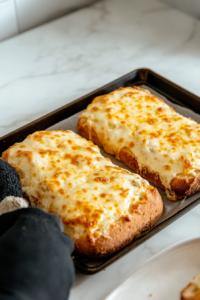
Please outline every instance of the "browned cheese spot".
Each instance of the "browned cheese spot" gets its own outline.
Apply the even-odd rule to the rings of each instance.
[[[58,191],[61,195],[65,195],[66,191],[63,189],[59,189],[59,191]]]
[[[165,110],[165,108],[161,107],[160,106],[157,110],[157,111],[162,112],[166,111]]]
[[[87,229],[96,227],[100,218],[101,218],[101,215],[104,211],[101,209],[96,209],[90,214],[85,214],[73,219],[68,220],[68,219],[63,218],[63,223],[67,225],[68,226],[81,226]],[[85,211],[89,212],[91,211],[88,207],[88,210],[87,211],[87,207],[84,207]]]
[[[129,145],[130,148],[133,148],[134,147],[134,143],[132,142],[130,142]]]
[[[109,113],[108,112],[107,117],[108,119],[112,119],[112,115]]]
[[[18,150],[17,153],[17,155],[15,156],[19,157],[23,157],[27,158],[29,162],[31,162],[33,154],[32,151],[28,151]]]
[[[131,217],[128,215],[124,215],[126,216],[123,216],[120,218],[127,222],[131,222]]]
[[[98,111],[100,109],[98,107],[94,106],[94,108],[93,106],[91,110],[94,111]]]
[[[91,102],[94,103],[98,103],[99,102],[103,104],[107,102],[108,98],[106,95],[104,96],[105,95],[97,97]]]
[[[40,149],[39,154],[44,157],[44,155],[54,156],[54,155],[58,153],[58,151],[50,150],[41,150]]]
[[[94,238],[98,238],[100,235],[101,234],[97,231],[96,230],[93,234]]]
[[[142,130],[139,132],[137,133],[142,135],[144,134],[147,134],[147,131],[143,129],[144,130]]]
[[[97,157],[96,160],[98,161],[102,161],[103,158],[101,157]]]
[[[101,196],[100,197],[104,198],[109,194],[103,193],[99,195]]]
[[[147,122],[149,125],[154,125],[156,123],[156,119],[154,118],[149,118],[148,117]]]
[[[77,150],[81,149],[81,147],[77,145],[73,146],[72,147],[73,150]]]
[[[137,204],[132,204],[130,208],[130,213],[133,214],[137,214],[142,215],[142,210],[141,212],[142,206],[142,204],[140,203],[135,203]]]
[[[170,171],[171,170],[171,166],[169,165],[165,165],[164,168],[166,171]]]
[[[184,163],[183,174],[188,174],[191,169],[192,169],[192,165],[190,161],[185,158],[187,157],[184,156],[182,156],[181,155],[180,160]]]
[[[122,193],[118,194],[124,198],[128,197],[129,193],[129,190],[131,189],[128,189],[120,188],[121,192]]]
[[[97,177],[93,179],[95,180],[93,181],[105,184],[107,184],[111,181],[110,180],[109,178],[101,177]]]
[[[124,140],[125,139],[121,138],[118,140],[118,143],[122,143]]]
[[[95,245],[95,240],[93,234],[89,233],[91,234],[87,234],[87,238],[88,242],[92,245]]]
[[[85,148],[90,152],[92,153],[96,153],[96,151],[90,147]]]

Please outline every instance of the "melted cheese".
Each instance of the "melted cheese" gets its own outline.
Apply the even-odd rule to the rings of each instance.
[[[200,169],[200,155],[199,151],[200,135],[200,125],[194,121],[177,113],[162,100],[145,90],[129,87],[127,88],[121,88],[109,94],[95,98],[88,108],[79,116],[87,118],[87,125],[91,133],[92,127],[106,151],[119,157],[120,150],[125,147],[129,148],[137,159],[140,169],[147,167],[152,172],[158,173],[161,181],[166,190],[172,194],[170,183],[175,176],[195,176]]]
[[[114,165],[109,159],[102,156],[98,147],[71,131],[41,131],[28,136],[23,142],[16,144],[8,149],[3,155],[3,159],[7,160],[16,170],[20,176],[23,192],[27,194],[31,200],[33,196],[37,201],[37,205],[49,212],[57,214],[66,226],[74,228],[79,235],[84,232],[96,239],[101,234],[105,235],[107,230],[111,224],[122,217],[128,219],[132,213],[139,213],[139,204],[145,202],[145,194],[149,184],[139,176],[131,173]]]

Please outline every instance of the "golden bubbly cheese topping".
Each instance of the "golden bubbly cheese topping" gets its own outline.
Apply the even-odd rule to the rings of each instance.
[[[57,214],[68,228],[74,228],[77,234],[77,238],[82,233],[86,233],[90,239],[98,238],[101,234],[105,234],[110,225],[117,220],[124,217],[128,222],[132,213],[140,213],[140,203],[145,203],[146,199],[146,192],[148,188],[152,188],[147,181],[143,179],[138,175],[129,172],[114,165],[109,159],[102,156],[98,147],[71,131],[40,131],[28,136],[23,142],[14,145],[4,152],[2,158],[10,163],[16,170],[20,176],[23,192],[27,194],[30,199],[36,201],[36,205],[49,212]]]
[[[120,88],[109,94],[97,97],[80,116],[86,118],[90,135],[93,128],[105,150],[119,158],[119,153],[121,149],[125,147],[129,148],[137,159],[140,170],[146,166],[150,172],[158,173],[161,181],[167,192],[173,194],[170,184],[173,178],[181,176],[185,177],[190,176],[195,176],[200,169],[200,154],[199,150],[200,140],[200,125],[191,119],[184,117],[176,112],[162,100],[149,92],[143,89],[127,87],[128,88]]]

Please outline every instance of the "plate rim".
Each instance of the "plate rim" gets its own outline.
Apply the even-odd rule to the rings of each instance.
[[[115,292],[119,289],[133,276],[137,276],[137,273],[142,272],[151,264],[156,260],[160,259],[167,256],[163,254],[168,254],[169,256],[171,252],[171,255],[176,250],[180,250],[186,247],[187,246],[191,246],[197,243],[199,243],[200,245],[200,234],[199,236],[195,236],[188,238],[186,238],[172,244],[161,250],[157,253],[153,255],[153,256],[149,258],[130,275],[119,285],[106,296],[103,300],[110,300],[110,298],[114,292]]]

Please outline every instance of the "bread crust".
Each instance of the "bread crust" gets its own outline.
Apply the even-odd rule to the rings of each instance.
[[[181,300],[200,300],[200,290],[199,290],[195,292],[194,293],[192,296],[188,296],[186,295],[186,291],[194,285],[191,283],[183,290],[182,289],[181,296]]]
[[[149,186],[144,197],[144,201],[139,202],[131,208],[131,213],[128,218],[126,216],[122,216],[119,220],[112,224],[111,225],[106,233],[106,238],[103,234],[93,242],[89,238],[86,234],[76,238],[76,234],[71,232],[69,227],[64,225],[64,233],[68,235],[73,239],[75,247],[74,249],[75,253],[77,253],[82,256],[91,259],[99,259],[119,250],[128,244],[134,239],[138,238],[145,231],[153,227],[161,216],[163,209],[163,203],[160,195],[156,189],[150,186]],[[29,198],[25,193],[24,196],[29,202],[33,206],[40,206],[40,202],[33,197]],[[40,208],[44,209],[43,207]]]
[[[176,198],[172,197],[168,198],[171,200],[181,199],[192,195],[200,191],[200,173],[195,176],[188,177],[174,177],[170,183],[172,192],[173,190],[176,195]],[[146,167],[140,169],[138,165],[137,159],[129,148],[122,148],[119,154],[118,158],[131,168],[137,173],[152,183],[161,188],[165,190],[165,188],[162,184],[158,173],[153,172]],[[87,119],[84,117],[80,117],[77,128],[82,135],[91,140],[96,144],[104,148],[98,138],[97,134],[94,129],[89,133],[89,129],[87,125]],[[111,149],[108,153],[114,154]],[[108,152],[108,149],[105,150]]]

